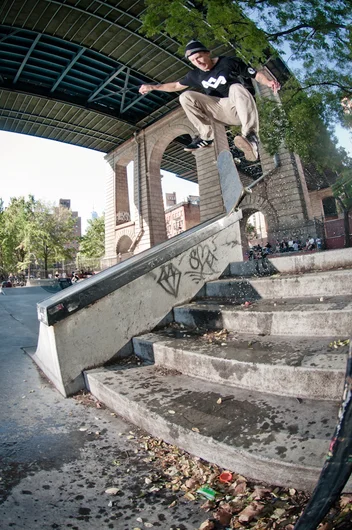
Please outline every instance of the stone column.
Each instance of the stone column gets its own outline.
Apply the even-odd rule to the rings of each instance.
[[[109,266],[109,260],[114,260],[116,257],[115,238],[116,218],[115,202],[116,192],[115,163],[114,159],[107,157],[107,161],[109,165],[109,170],[107,176],[106,182],[105,205],[105,253],[104,260]]]
[[[139,228],[140,240],[136,249],[136,254],[166,240],[167,239],[164,208],[163,202],[160,171],[150,171],[150,162],[148,150],[148,139],[144,131],[135,138],[137,140],[134,163],[135,171],[135,201],[139,202],[141,215],[138,222],[138,228],[136,223],[136,233]]]
[[[116,224],[117,225],[130,221],[130,213],[129,200],[128,189],[127,170],[126,166],[117,163],[115,169],[115,202]]]

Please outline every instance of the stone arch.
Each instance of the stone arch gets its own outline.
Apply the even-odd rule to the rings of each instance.
[[[217,156],[221,150],[229,148],[225,127],[221,124],[214,123],[215,140],[212,148],[201,150],[194,153],[190,153],[190,156],[195,156],[197,171],[197,181],[199,186],[200,204],[200,220],[204,221],[224,212],[224,207],[216,161]],[[163,127],[152,133],[147,139],[148,147],[149,178],[154,181],[160,177],[160,170],[163,155],[167,147],[173,140],[179,136],[187,134],[193,136],[196,131],[184,113],[183,108],[173,113],[170,117],[163,125]]]
[[[128,252],[132,244],[132,241],[130,237],[126,235],[122,235],[118,240],[116,246],[116,254],[124,254]]]
[[[149,160],[149,169],[150,173],[160,173],[160,169],[163,155],[167,147],[173,140],[179,136],[186,134],[193,136],[195,132],[195,130],[188,121],[185,116],[181,116],[166,125],[162,129],[158,131],[158,135],[153,137],[153,143],[150,150],[148,158]]]
[[[241,237],[243,254],[245,254],[247,247],[247,239],[245,233],[245,228],[249,217],[254,213],[258,211],[262,212],[267,222],[268,226],[268,239],[270,239],[270,234],[276,231],[278,224],[278,218],[276,212],[268,200],[256,193],[250,194],[252,195],[247,195],[241,203],[242,217],[240,224]]]

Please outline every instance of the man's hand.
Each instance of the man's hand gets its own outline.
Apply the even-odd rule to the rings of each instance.
[[[142,84],[139,89],[139,93],[143,94],[147,94],[148,93],[154,89],[154,86],[152,85]]]
[[[270,80],[268,86],[273,90],[274,94],[277,94],[281,87],[280,83],[276,80]]]
[[[255,80],[261,84],[262,84],[272,89],[275,95],[279,89],[280,91],[281,86],[279,82],[275,79],[268,79],[268,77],[262,72],[264,71],[258,71],[255,77]]]
[[[187,88],[187,86],[182,85],[177,81],[173,82],[171,82],[162,84],[158,84],[152,85],[148,84],[144,84],[140,86],[139,91],[143,95],[148,93],[153,90],[161,91],[166,92],[172,92],[181,91]]]

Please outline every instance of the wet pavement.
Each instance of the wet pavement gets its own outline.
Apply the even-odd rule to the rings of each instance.
[[[150,459],[137,438],[141,432],[89,397],[63,398],[42,374],[25,351],[36,346],[39,325],[36,318],[36,303],[41,298],[26,294],[14,297],[0,296],[0,530],[62,529],[81,530],[109,529],[128,530],[149,528],[191,530],[197,529],[208,515],[200,509],[200,503],[187,501],[181,493],[175,493],[162,487],[151,487],[150,481],[160,474],[160,467]],[[106,490],[112,487],[118,488],[116,495],[107,495]]]

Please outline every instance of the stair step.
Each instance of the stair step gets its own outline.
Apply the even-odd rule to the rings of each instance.
[[[337,296],[335,297],[324,297],[322,302],[317,297],[295,298],[281,300],[259,300],[246,307],[242,305],[236,305],[236,302],[230,299],[216,299],[212,298],[194,302],[174,308],[174,320],[178,323],[190,327],[212,330],[225,328],[230,331],[243,332],[254,334],[297,336],[348,337],[352,336],[352,304],[350,296]]]
[[[264,337],[246,334],[221,334],[218,338],[212,333],[196,334],[189,330],[181,331],[170,328],[156,333],[146,334],[133,339],[135,354],[158,365],[173,370],[177,370],[186,375],[226,385],[280,395],[314,399],[341,400],[342,396],[348,351],[348,344],[336,349],[329,345],[335,338],[325,338],[270,336]]]
[[[213,281],[207,283],[204,290],[207,297],[229,297],[241,302],[263,299],[308,297],[337,296],[352,295],[352,270],[343,270],[341,271],[332,271],[317,273],[307,273],[303,275],[280,275],[276,277],[253,278],[249,280],[243,279],[226,278]]]
[[[261,393],[215,384],[154,366],[132,367],[109,367],[90,370],[85,373],[87,387],[93,395],[111,409],[133,423],[162,439],[186,450],[192,454],[253,479],[281,486],[310,490],[314,487],[319,476],[337,420],[339,404],[329,401],[305,400]]]

